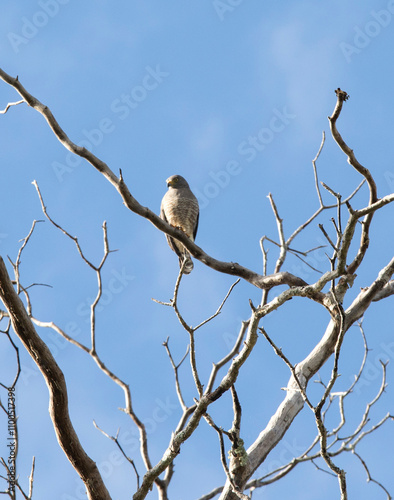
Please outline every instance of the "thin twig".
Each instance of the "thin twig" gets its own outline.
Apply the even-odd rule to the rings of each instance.
[[[304,259],[298,255],[296,253],[295,256],[296,257],[300,260],[311,269],[316,272],[320,274],[323,274],[323,272],[314,267]]]
[[[337,339],[334,352],[334,362],[330,380],[320,401],[314,409],[315,418],[320,437],[320,449],[321,455],[331,470],[337,475],[340,487],[341,495],[341,500],[347,500],[347,489],[345,471],[334,464],[327,450],[327,431],[323,421],[321,413],[324,405],[338,377],[338,366],[340,353],[344,337],[346,331],[344,327],[345,317],[345,313],[342,307],[337,302],[337,308],[339,312],[338,336]]]
[[[180,367],[186,358],[189,352],[190,346],[189,344],[187,348],[186,352],[181,360],[178,364],[175,364],[171,352],[169,348],[169,337],[167,337],[166,341],[163,342],[163,346],[164,346],[168,355],[172,366],[174,371],[176,391],[180,405],[183,411],[187,411],[187,407],[184,400],[180,386],[179,377],[178,372]]]
[[[332,205],[326,205],[317,209],[315,213],[305,222],[298,227],[291,235],[287,241],[288,246],[292,242],[297,235],[301,232],[314,220],[325,210],[333,209],[338,205],[334,204]],[[350,200],[354,197],[365,183],[365,178],[360,183],[355,189],[346,199],[342,201],[342,204],[348,204]]]
[[[288,246],[284,236],[283,221],[280,217],[276,205],[274,201],[271,193],[269,193],[268,196],[276,221],[280,244],[280,253],[276,263],[275,269],[275,273],[279,272],[285,260]]]
[[[36,189],[38,194],[42,209],[43,213],[52,224],[70,239],[73,240],[77,248],[79,254],[83,260],[88,266],[97,271],[97,267],[92,264],[85,256],[78,242],[78,238],[73,236],[69,233],[52,219],[49,215],[46,207],[40,190],[36,180],[35,179],[32,183]]]
[[[219,427],[215,424],[212,418],[209,414],[205,413],[204,416],[205,420],[209,423],[210,426],[214,428],[217,433],[219,438],[220,448],[220,455],[223,468],[226,474],[226,476],[231,486],[234,493],[239,499],[244,500],[249,500],[249,497],[241,492],[235,483],[228,467],[226,458],[223,434],[230,435],[225,431]]]
[[[329,121],[332,135],[340,148],[347,156],[349,164],[364,177],[368,184],[370,194],[369,205],[371,205],[378,200],[376,184],[369,170],[360,164],[356,158],[354,152],[345,142],[338,131],[336,125],[337,120],[341,112],[343,104],[349,97],[347,93],[339,88],[335,92],[337,96],[337,102],[333,114],[329,117]],[[348,274],[354,274],[361,263],[369,246],[369,229],[374,213],[372,212],[365,216],[363,223],[360,244],[357,254],[349,266]]]
[[[33,491],[34,473],[35,469],[35,456],[33,456],[31,470],[29,478],[29,494],[28,496],[29,500],[31,500],[32,499]]]
[[[237,279],[230,287],[230,288],[227,293],[222,302],[215,313],[208,318],[203,321],[195,327],[194,326],[194,331],[195,331],[200,328],[220,314],[223,307],[225,303],[229,297],[234,288],[240,281],[240,279]]]
[[[20,100],[15,102],[8,103],[6,107],[2,110],[0,110],[0,114],[5,114],[7,112],[10,107],[18,105],[22,103],[27,102],[23,99]]]
[[[323,233],[325,237],[331,246],[334,250],[336,252],[338,251],[337,248],[330,238],[328,234],[325,230],[322,224],[319,224],[319,227],[320,229]]]
[[[37,223],[42,222],[44,222],[41,220],[34,220],[32,224],[31,228],[27,236],[21,240],[19,241],[23,241],[23,243],[19,249],[15,263],[12,262],[10,258],[8,258],[14,270],[16,283],[17,285],[17,292],[19,295],[20,291],[20,275],[19,268],[21,260],[21,256],[23,251],[30,239]]]
[[[361,421],[352,436],[353,441],[354,437],[361,433],[365,426],[369,420],[369,414],[371,409],[379,400],[385,390],[387,386],[386,381],[386,377],[387,363],[380,361],[382,368],[382,381],[379,389],[374,399],[368,403],[365,411]],[[355,440],[354,445],[358,443],[362,439],[360,437]]]
[[[312,161],[313,171],[314,171],[315,185],[320,205],[321,208],[325,207],[324,206],[319,186],[317,169],[316,164],[317,161],[320,155],[324,145],[325,141],[325,133],[323,130],[322,135],[322,140],[318,151],[315,157]]]
[[[102,372],[112,380],[123,390],[125,399],[125,407],[120,409],[129,415],[138,428],[140,435],[140,453],[147,470],[152,468],[148,450],[148,442],[145,424],[139,419],[132,406],[130,387],[113,372],[109,370],[96,351],[95,338],[95,311],[101,297],[102,291],[102,285],[101,272],[111,250],[109,249],[108,236],[106,222],[103,223],[103,233],[104,251],[103,256],[98,266],[94,264],[86,258],[80,245],[77,238],[73,236],[49,216],[37,182],[33,181],[39,197],[43,211],[48,220],[69,239],[73,240],[82,259],[90,268],[96,272],[98,283],[98,290],[97,295],[91,306],[91,320],[90,324],[91,330],[91,347],[89,348],[72,338],[56,325],[52,322],[42,322],[34,318],[33,321],[38,325],[51,328],[68,341],[89,354]],[[156,481],[160,482],[160,478]]]
[[[364,468],[365,471],[367,475],[367,480],[368,482],[372,482],[379,486],[385,493],[387,497],[387,500],[392,500],[392,497],[389,492],[383,485],[383,484],[373,478],[372,477],[370,473],[369,469],[366,463],[360,455],[354,450],[353,449],[353,454],[358,458]]]
[[[302,384],[296,372],[296,369],[282,351],[282,349],[278,348],[269,336],[264,328],[260,327],[259,329],[274,350],[276,354],[284,361],[289,368],[296,383],[301,393],[304,400],[313,411],[314,408],[307,395],[305,389]]]
[[[126,454],[118,440],[119,430],[117,431],[116,436],[112,436],[107,433],[97,425],[97,424],[93,419],[93,423],[96,428],[105,436],[116,444],[118,448],[124,457],[132,466],[136,475],[137,489],[139,488],[140,481],[140,477],[137,470],[136,466],[133,460]]]
[[[207,394],[211,392],[219,370],[239,353],[246,332],[249,325],[249,321],[243,321],[239,332],[233,347],[228,354],[223,357],[218,363],[214,363],[211,372],[206,388],[205,393]]]

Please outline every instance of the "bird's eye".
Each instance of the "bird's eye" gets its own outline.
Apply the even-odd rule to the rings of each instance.
[[[177,177],[175,177],[174,180],[174,182],[178,182],[179,178]]]

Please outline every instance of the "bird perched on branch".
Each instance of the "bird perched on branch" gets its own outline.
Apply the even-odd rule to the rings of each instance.
[[[199,207],[197,199],[192,192],[186,180],[181,175],[173,175],[166,180],[168,190],[162,199],[160,217],[172,226],[182,231],[194,242],[198,228],[199,214]],[[182,243],[171,237],[166,235],[167,240],[170,247],[179,257],[179,262],[181,269],[185,259],[184,273],[189,274],[192,270],[194,266],[189,253]]]

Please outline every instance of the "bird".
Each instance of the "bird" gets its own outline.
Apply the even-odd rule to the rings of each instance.
[[[166,180],[168,189],[163,198],[161,204],[160,217],[172,226],[182,231],[193,241],[196,237],[199,220],[199,207],[198,200],[192,192],[187,181],[180,175],[173,175]],[[194,266],[190,254],[181,242],[166,234],[167,241],[171,249],[178,255],[180,268],[184,265],[183,270],[184,274],[190,274]]]

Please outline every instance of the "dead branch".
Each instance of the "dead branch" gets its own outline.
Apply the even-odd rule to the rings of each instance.
[[[18,418],[16,414],[16,409],[14,405],[12,419],[13,423],[12,434],[13,441],[15,445],[15,452],[13,464],[14,469],[11,475],[10,466],[1,458],[1,462],[7,473],[7,478],[12,477],[13,478],[14,489],[8,488],[8,494],[12,500],[16,499],[15,487],[18,488],[21,493],[26,500],[31,500],[33,481],[35,459],[33,456],[33,463],[29,483],[29,495],[26,495],[19,483],[18,478],[17,469],[16,469],[19,450]],[[5,334],[15,353],[16,363],[16,373],[12,383],[6,385],[0,382],[1,386],[6,389],[8,393],[15,390],[21,371],[21,367],[19,349],[11,337],[10,332],[11,321],[8,319],[6,328],[0,332]],[[10,410],[5,408],[0,399],[0,407],[4,412],[9,420],[10,418]],[[16,267],[20,266],[17,258],[17,263]],[[20,258],[21,249],[18,254]],[[4,317],[5,313],[0,315]]]
[[[39,324],[43,326],[54,326],[55,331],[89,354],[104,373],[118,384],[125,391],[126,406],[124,410],[133,419],[140,431],[141,450],[141,454],[149,474],[153,468],[149,458],[148,449],[147,436],[144,424],[137,417],[132,408],[129,386],[122,381],[112,372],[107,368],[97,353],[94,347],[95,330],[94,313],[94,307],[98,305],[100,296],[101,285],[101,269],[105,262],[109,252],[109,248],[106,229],[104,224],[104,255],[99,265],[97,266],[91,263],[85,256],[78,242],[77,238],[73,237],[64,229],[52,219],[50,219],[45,208],[45,214],[54,225],[58,229],[69,238],[75,242],[80,256],[90,268],[94,270],[98,277],[98,294],[92,305],[91,325],[92,337],[92,346],[90,349],[71,338],[57,326],[52,323],[45,323],[34,320]],[[181,268],[176,283],[173,298],[171,302],[164,305],[170,305],[174,308],[181,323],[189,333],[190,337],[190,343],[191,363],[193,372],[200,397],[202,396],[202,386],[197,373],[194,343],[194,332],[196,328],[189,327],[179,312],[177,305],[177,300],[179,288],[183,273]],[[165,489],[170,479],[171,475],[172,460],[167,464],[168,470],[165,480],[161,480],[157,475],[153,480],[161,490]],[[237,280],[230,288],[218,309],[211,317],[201,323],[198,327],[202,326],[219,314],[234,287],[238,282]],[[196,407],[185,409],[178,428],[178,434],[182,433],[183,425],[187,428],[186,419],[189,415],[194,414]],[[174,452],[173,439],[170,446]],[[145,486],[143,480],[140,490]],[[39,194],[41,201],[42,199],[41,192]],[[45,206],[42,200],[43,209]]]
[[[394,294],[394,281],[392,280],[387,283],[381,290],[376,293],[373,299],[373,302],[381,300],[390,296]]]
[[[364,416],[368,413],[370,408],[382,395],[384,391],[381,389],[385,387],[385,367],[382,363],[383,374],[381,387],[375,397],[367,406],[364,414],[361,420],[363,426],[359,426],[346,438],[339,438],[338,433],[343,426],[339,425],[332,431],[326,433],[327,438],[334,436],[334,440],[326,446],[328,457],[335,457],[345,452],[350,452],[362,460],[361,456],[356,451],[356,446],[363,438],[372,433],[389,420],[393,420],[393,416],[388,414],[368,430],[360,432],[368,424],[369,419]],[[319,434],[312,442],[310,446],[300,455],[294,458],[287,463],[268,473],[262,477],[247,482],[245,486],[245,490],[252,488],[259,488],[273,483],[279,480],[289,473],[299,464],[310,462],[314,464],[317,469],[335,476],[337,475],[319,467],[316,461],[322,453],[319,451],[311,453],[319,441]],[[343,405],[343,398],[349,396],[354,385],[353,382],[350,387],[340,395],[344,396],[339,400],[339,404]],[[373,482],[381,486],[384,491],[387,492],[386,488],[375,479]],[[218,488],[213,491],[217,494],[221,492],[222,488]],[[369,479],[366,462],[364,461],[367,474],[367,481]],[[339,443],[339,447],[336,451],[332,448]],[[328,386],[322,383],[325,388]],[[362,366],[366,365],[363,361]],[[208,496],[207,498],[213,498]]]
[[[17,292],[19,295],[20,291],[20,285],[19,268],[21,260],[21,256],[23,251],[31,237],[35,228],[36,224],[40,222],[44,222],[41,220],[34,220],[32,224],[32,226],[27,236],[21,240],[23,243],[20,248],[17,255],[16,262],[14,263],[9,259],[10,262],[13,267],[15,275],[15,278],[17,286]]]
[[[178,398],[181,407],[184,413],[188,409],[184,401],[184,400],[180,386],[179,377],[179,369],[189,353],[190,346],[189,344],[187,348],[185,354],[179,363],[175,365],[171,352],[169,348],[169,337],[167,337],[166,341],[163,342],[163,346],[165,347],[166,351],[171,363],[172,367],[174,371],[175,379],[175,385]]]
[[[85,263],[94,270],[97,271],[98,267],[93,265],[85,256],[79,244],[78,238],[73,236],[52,219],[49,215],[46,207],[40,190],[38,185],[35,179],[32,183],[36,190],[41,204],[42,210],[44,214],[51,224],[53,225],[66,236],[74,242],[80,256]]]
[[[280,245],[280,254],[276,263],[275,272],[279,272],[285,260],[287,251],[287,245],[285,239],[283,225],[283,219],[280,218],[276,205],[270,192],[268,196],[274,215],[276,220],[279,237]]]
[[[316,164],[318,159],[319,158],[323,148],[325,141],[325,133],[323,130],[322,135],[322,140],[318,151],[315,157],[312,161],[313,171],[314,171],[315,185],[316,190],[321,208],[323,208],[324,204],[322,198],[319,185],[317,168]]]
[[[106,437],[114,442],[117,446],[119,450],[127,461],[131,464],[134,470],[136,476],[137,488],[139,488],[140,478],[136,467],[134,462],[124,451],[118,439],[119,432],[119,428],[115,436],[110,435],[100,428],[94,420],[93,422],[94,426]]]
[[[0,68],[0,78],[15,89],[29,105],[39,112],[46,120],[57,139],[71,152],[85,159],[109,181],[119,193],[125,206],[131,211],[149,220],[156,228],[180,241],[194,257],[218,272],[237,276],[262,289],[269,289],[280,285],[297,286],[302,286],[306,284],[303,280],[287,272],[283,272],[268,276],[263,276],[242,266],[237,263],[220,261],[211,257],[187,237],[185,233],[169,225],[148,208],[143,206],[133,197],[124,181],[121,171],[118,178],[112,171],[107,164],[85,148],[77,145],[68,137],[55,118],[50,109],[29,93],[23,86],[18,79],[12,77]]]
[[[307,395],[304,387],[299,379],[295,368],[281,350],[275,344],[262,327],[260,330],[270,344],[274,349],[276,354],[283,360],[290,369],[304,400],[308,405],[310,409],[314,412],[317,426],[319,433],[321,449],[321,454],[324,459],[331,470],[337,474],[340,482],[341,494],[341,500],[347,500],[345,472],[334,464],[327,451],[327,431],[324,425],[321,413],[327,398],[330,393],[338,375],[338,364],[340,349],[344,334],[342,325],[340,331],[336,345],[334,367],[330,381],[326,388],[325,393],[316,407],[313,406]]]
[[[243,321],[238,335],[233,347],[229,353],[217,363],[214,364],[207,385],[205,392],[207,394],[211,392],[219,370],[239,353],[241,345],[248,327],[249,325],[249,321]]]
[[[33,455],[31,471],[29,478],[29,489],[28,500],[30,500],[32,499],[33,491],[34,473],[35,469],[35,458]]]
[[[306,402],[310,409],[315,410],[307,395],[305,389],[305,382],[300,380],[297,374],[296,367],[292,365],[288,358],[286,357],[281,348],[277,347],[264,328],[259,328],[260,331],[274,350],[276,355],[282,359],[289,368],[294,379],[298,387],[298,389],[301,393],[304,400]]]
[[[26,91],[19,81],[0,70],[0,78],[16,89],[26,102],[44,116],[58,140],[70,151],[85,159],[113,185],[129,210],[145,218],[161,231],[181,241],[194,257],[218,272],[238,276],[264,291],[260,306],[252,308],[252,315],[247,327],[237,339],[242,339],[246,331],[246,339],[242,348],[237,341],[232,351],[236,355],[217,388],[213,387],[217,371],[214,366],[208,385],[210,390],[204,392],[197,372],[194,341],[195,328],[188,326],[177,309],[177,299],[182,273],[182,268],[175,287],[174,300],[170,304],[190,336],[190,360],[199,398],[192,407],[187,407],[181,398],[183,414],[169,445],[159,462],[153,467],[148,457],[146,436],[143,425],[132,411],[129,387],[106,368],[95,349],[95,308],[100,299],[102,287],[100,270],[109,252],[105,226],[104,231],[105,248],[103,262],[97,268],[90,264],[98,275],[98,294],[92,306],[91,327],[91,348],[88,352],[103,371],[125,390],[126,410],[140,429],[142,453],[148,471],[133,498],[143,499],[156,481],[158,487],[169,484],[159,479],[160,473],[170,470],[182,444],[191,436],[210,405],[233,387],[240,369],[250,355],[257,341],[257,330],[261,319],[294,297],[304,297],[314,300],[326,308],[331,317],[324,336],[309,355],[295,367],[284,357],[292,372],[284,400],[266,427],[247,451],[248,466],[238,474],[235,483],[231,473],[220,498],[231,498],[236,484],[236,493],[242,491],[253,473],[272,449],[282,438],[307,399],[306,388],[310,379],[333,353],[334,359],[332,373],[321,400],[314,409],[319,433],[320,449],[319,453],[339,479],[342,499],[347,499],[345,473],[331,460],[337,455],[331,450],[338,437],[329,443],[330,434],[324,426],[324,417],[332,402],[332,390],[338,375],[339,356],[344,335],[355,321],[359,320],[373,301],[392,294],[392,277],[394,273],[394,258],[385,266],[370,286],[362,290],[345,312],[341,305],[349,283],[353,282],[355,272],[362,262],[369,246],[369,229],[374,213],[383,206],[394,201],[394,194],[378,201],[375,182],[370,172],[357,161],[353,152],[342,139],[336,127],[336,123],[348,95],[340,89],[336,89],[337,101],[333,114],[329,118],[332,136],[347,157],[350,165],[363,176],[368,185],[370,194],[368,206],[360,210],[352,210],[348,198],[343,202],[341,196],[331,190],[337,201],[337,220],[334,224],[337,236],[336,245],[327,237],[334,250],[331,267],[316,283],[309,285],[298,277],[286,272],[280,272],[292,239],[325,209],[318,185],[316,162],[324,145],[324,137],[313,164],[320,208],[286,240],[282,223],[272,197],[270,199],[278,227],[280,253],[276,266],[276,273],[268,276],[258,274],[236,263],[221,262],[209,256],[183,233],[167,224],[149,209],[140,205],[130,192],[124,181],[122,171],[118,178],[107,165],[85,148],[78,146],[69,139],[48,108]],[[8,277],[3,261],[0,261],[0,297],[7,297],[5,302],[15,330],[42,371],[52,394],[57,392],[50,384],[53,374],[64,384],[61,371],[50,357],[46,360],[45,344],[41,345],[33,326]],[[348,451],[355,448],[361,439],[373,430],[365,431],[366,417],[340,449]],[[348,267],[347,260],[356,227],[361,217],[363,217],[360,243],[355,257]],[[88,456],[77,464],[73,464],[76,469],[89,472],[96,479],[97,469],[92,469]],[[290,287],[268,302],[268,290],[283,284]],[[341,207],[345,202],[350,215],[342,235]],[[216,313],[198,326],[200,327],[217,315],[231,290]],[[384,389],[384,382],[377,398],[371,402],[370,407],[379,399]],[[322,289],[331,282],[331,290],[325,294]],[[387,415],[374,429],[393,416]],[[234,420],[240,418],[240,411],[236,408]],[[7,296],[9,285],[15,297]],[[41,362],[44,358],[50,365],[50,370]],[[280,474],[293,467],[291,462]],[[56,408],[51,408],[56,421]],[[343,398],[339,397],[339,404],[343,406]],[[324,413],[323,408],[328,400],[328,405]],[[263,258],[266,262],[266,254],[264,250]],[[367,405],[366,416],[370,412]]]
[[[86,487],[88,498],[92,500],[99,498],[110,500],[110,496],[95,463],[85,452],[74,429],[69,416],[67,390],[63,374],[45,343],[41,339],[36,332],[32,323],[21,301],[13,287],[5,266],[4,262],[0,257],[0,297],[7,309],[15,332],[37,365],[43,375],[49,390],[50,398],[49,411],[59,443],[71,463],[82,479]]]
[[[214,422],[211,416],[207,413],[205,413],[204,416],[205,419],[212,428],[217,432],[219,440],[220,446],[220,454],[221,462],[227,478],[231,484],[234,492],[236,491],[236,487],[232,479],[227,463],[223,435],[225,432],[222,428],[218,427]]]
[[[219,306],[215,313],[213,314],[208,318],[203,321],[195,327],[194,326],[194,331],[198,330],[200,328],[209,322],[220,314],[223,307],[225,303],[229,297],[234,288],[240,281],[240,279],[238,279],[231,285],[227,293],[222,302]]]
[[[260,318],[256,312],[252,317],[249,326],[246,340],[241,351],[233,360],[227,372],[216,389],[209,393],[204,394],[199,400],[190,418],[181,431],[174,433],[170,445],[164,453],[162,459],[150,470],[145,475],[140,488],[133,496],[133,500],[140,500],[144,498],[155,480],[168,466],[174,459],[179,452],[181,444],[189,438],[197,427],[201,419],[207,411],[208,406],[221,397],[225,392],[229,390],[236,380],[240,369],[250,355],[257,341],[257,330]]]
[[[8,110],[10,107],[18,105],[25,102],[24,99],[21,99],[20,101],[8,103],[6,107],[2,110],[0,110],[0,114],[5,114]]]
[[[333,138],[341,149],[347,156],[349,164],[364,177],[369,187],[370,196],[369,199],[369,205],[371,205],[377,201],[377,190],[375,182],[369,170],[360,164],[356,158],[352,149],[347,145],[338,131],[336,125],[337,120],[341,112],[343,104],[349,97],[347,93],[339,88],[335,92],[337,96],[337,103],[333,113],[329,118],[330,127]],[[356,256],[353,261],[348,267],[348,273],[353,275],[361,263],[369,246],[369,230],[373,215],[371,211],[364,219],[359,249]]]
[[[385,493],[387,497],[387,500],[392,500],[392,497],[388,491],[383,485],[383,484],[373,478],[372,477],[370,473],[369,469],[366,463],[360,455],[355,451],[353,451],[353,454],[358,458],[364,469],[367,475],[367,480],[368,482],[372,482],[379,486]]]
[[[282,438],[296,416],[302,409],[304,400],[293,377],[291,377],[286,392],[286,397],[275,413],[266,427],[247,451],[250,460],[251,470],[249,477],[263,462],[268,454]],[[338,318],[334,316],[329,323],[325,333],[320,341],[306,358],[297,365],[297,377],[304,377],[306,384],[335,351],[339,333],[338,326]],[[367,290],[362,290],[359,295],[345,312],[345,319],[343,327],[345,333],[355,321],[359,320],[368,308],[374,296],[387,284],[394,272],[394,258],[380,273],[378,277]],[[282,294],[261,309],[268,308],[267,312],[276,306]],[[223,490],[221,500],[230,498],[231,492],[226,484]],[[283,292],[286,296],[291,293],[292,289]],[[309,288],[305,286],[304,291]]]
[[[30,320],[39,326],[53,329],[56,333],[60,335],[69,342],[82,350],[91,356],[101,371],[118,385],[124,391],[125,405],[122,411],[129,415],[138,428],[140,435],[140,448],[141,456],[147,469],[151,469],[152,465],[149,457],[147,433],[144,423],[138,417],[133,408],[130,387],[113,372],[106,365],[96,351],[95,342],[96,329],[95,312],[100,300],[102,292],[102,284],[101,273],[108,256],[112,252],[109,248],[107,229],[106,222],[103,223],[103,230],[104,252],[99,265],[95,265],[85,256],[77,238],[72,235],[50,217],[47,211],[40,190],[35,180],[34,184],[38,193],[44,214],[52,224],[68,238],[74,241],[78,252],[81,258],[96,274],[98,282],[98,291],[96,297],[91,305],[91,315],[90,319],[91,337],[91,346],[87,347],[74,339],[53,322],[44,322],[32,317]]]
[[[173,297],[170,302],[164,302],[153,299],[156,302],[160,304],[173,307],[177,317],[182,326],[187,332],[189,335],[189,347],[188,351],[190,356],[190,364],[196,387],[200,397],[203,395],[203,386],[200,380],[198,373],[195,352],[195,332],[200,328],[212,320],[220,314],[225,303],[229,297],[235,286],[239,283],[239,279],[234,283],[232,285],[221,303],[215,313],[203,321],[195,327],[193,327],[187,324],[179,310],[178,305],[178,296],[180,283],[183,275],[183,269],[186,262],[184,262],[179,272],[175,286]],[[177,387],[177,393],[178,391],[178,385]],[[179,399],[179,392],[178,397]]]

